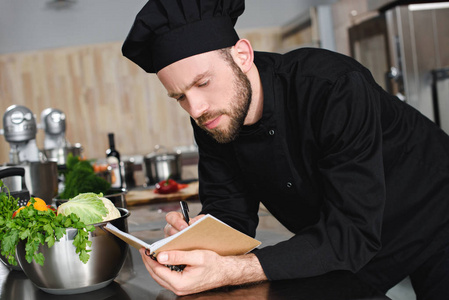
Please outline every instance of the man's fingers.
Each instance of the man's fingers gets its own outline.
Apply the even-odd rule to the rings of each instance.
[[[191,225],[197,221],[205,216],[206,215],[202,214],[200,215],[199,215],[195,217],[190,219],[190,225]]]
[[[145,254],[145,249],[141,248],[139,251],[142,257],[143,263],[144,261],[145,266],[151,277],[163,287],[169,289],[171,288],[171,286],[166,280],[162,279],[163,278],[157,274],[162,272],[162,273],[167,269],[166,266],[160,264]]]
[[[173,211],[168,213],[167,212],[166,218],[167,224],[164,228],[164,232],[165,236],[166,237],[170,236],[186,228],[189,224],[187,224],[182,215],[180,212]],[[190,225],[194,223],[203,217],[205,216],[202,214],[190,219]]]
[[[165,228],[164,226],[164,231],[165,237],[171,236],[172,235],[176,233],[178,231],[174,229],[171,224],[166,224]]]
[[[205,264],[206,259],[213,259],[217,254],[211,251],[203,250],[198,251],[194,250],[190,251],[176,251],[168,251],[160,252],[157,256],[157,261],[161,264],[166,265],[164,264],[171,265],[194,265],[199,266]]]
[[[166,218],[167,223],[171,225],[175,231],[180,231],[188,226],[181,213],[179,212],[172,211],[172,212],[167,213]]]

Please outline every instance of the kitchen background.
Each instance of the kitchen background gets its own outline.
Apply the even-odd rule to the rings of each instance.
[[[23,105],[31,110],[39,124],[41,112],[47,108],[57,108],[66,114],[66,138],[71,144],[80,143],[83,148],[83,156],[89,159],[104,159],[108,143],[108,133],[114,132],[116,146],[124,158],[139,158],[153,151],[158,144],[171,149],[178,147],[191,149],[194,143],[188,115],[170,98],[154,74],[147,74],[121,55],[121,46],[137,13],[147,0],[1,0],[0,5],[0,116],[12,105]],[[449,9],[446,1],[431,2],[446,6],[440,10],[434,7],[410,6],[405,2],[430,2],[424,1],[363,0],[247,0],[245,14],[238,20],[236,28],[240,36],[250,40],[255,50],[285,52],[298,47],[321,47],[355,57],[370,69],[380,85],[408,102],[449,132]],[[10,144],[0,135],[0,164],[9,162]],[[389,292],[392,299],[413,299],[413,293],[406,281],[404,290]],[[45,133],[39,128],[36,137],[37,147],[43,148]]]
[[[67,116],[67,140],[71,143],[80,143],[83,147],[83,155],[88,158],[104,158],[108,144],[107,133],[115,133],[116,146],[124,156],[143,155],[153,151],[156,145],[163,145],[169,148],[194,144],[188,116],[175,102],[166,96],[166,92],[154,74],[147,74],[122,56],[120,49],[136,14],[144,4],[146,0],[65,0],[6,0],[0,2],[0,113],[4,113],[10,105],[16,104],[25,106],[31,110],[39,123],[41,111],[49,107],[62,110]],[[245,13],[236,24],[240,36],[250,40],[256,50],[284,52],[299,46],[320,46],[349,55],[348,29],[359,16],[368,15],[368,1],[350,0],[329,1],[282,0],[282,5],[269,0],[247,0]],[[8,162],[9,144],[0,136],[0,162]],[[39,148],[43,148],[44,132],[39,129],[35,140]]]
[[[67,116],[67,140],[72,143],[80,143],[83,147],[83,155],[88,158],[104,158],[108,144],[107,133],[115,133],[116,146],[124,156],[144,155],[153,151],[156,145],[163,145],[169,148],[194,144],[188,116],[177,104],[166,96],[166,92],[154,74],[147,74],[122,56],[120,49],[136,14],[144,4],[146,0],[64,0],[6,0],[0,2],[0,114],[13,104],[24,105],[34,113],[39,123],[41,111],[49,107],[62,110]],[[443,23],[448,10],[438,14],[433,11],[410,12],[406,6],[390,18],[401,18],[409,21],[401,34],[411,40],[410,45],[402,45],[403,49],[412,49],[409,67],[409,82],[404,82],[399,63],[393,60],[400,54],[391,54],[389,42],[389,27],[380,32],[378,28],[386,25],[385,16],[372,27],[363,25],[379,17],[379,11],[404,1],[372,0],[284,0],[280,2],[267,0],[246,0],[246,12],[238,21],[236,27],[241,37],[249,39],[256,50],[284,52],[294,48],[306,46],[322,47],[355,57],[371,69],[379,83],[393,92],[405,96],[404,85],[414,92],[408,95],[408,100],[430,118],[435,119],[434,106],[431,97],[432,70],[437,70],[435,83],[437,96],[447,95],[444,67],[449,65],[449,25]],[[9,144],[0,136],[0,162],[8,162]],[[43,148],[44,132],[39,129],[35,140],[39,148]],[[424,79],[425,87],[411,85],[420,80]],[[443,101],[440,105],[440,114],[448,110]],[[386,71],[390,71],[391,86],[385,79]],[[449,118],[440,117],[445,127]],[[423,38],[427,39],[425,43],[415,44]],[[426,49],[424,56],[419,53],[419,49]],[[414,18],[418,20],[414,24],[409,20]],[[421,67],[425,67],[425,72],[419,72]],[[390,66],[397,67],[391,73]],[[429,20],[419,22],[419,18]]]
[[[24,0],[18,1],[8,0],[0,2],[0,110],[2,114],[12,104],[27,106],[35,115],[38,123],[42,111],[49,107],[58,109],[66,113],[66,138],[71,143],[80,143],[83,148],[83,155],[88,158],[104,158],[108,143],[107,133],[115,133],[116,146],[123,156],[143,155],[152,152],[157,144],[171,148],[177,146],[188,146],[194,143],[188,115],[171,99],[166,96],[166,92],[154,74],[147,74],[121,55],[121,46],[137,13],[146,1],[142,0],[92,0]],[[326,5],[327,14],[330,14],[330,1],[312,1],[284,0],[282,6],[271,1],[249,0],[246,5],[246,13],[239,19],[237,28],[242,37],[250,39],[255,49],[268,51],[285,49],[281,41],[282,25],[304,14],[309,15],[308,8],[319,4]],[[8,162],[9,144],[0,136],[0,162]],[[43,148],[44,130],[38,130],[36,140],[38,147]],[[299,41],[312,42],[312,30],[307,30],[304,37],[300,36]],[[287,45],[293,47],[296,41],[289,41]]]

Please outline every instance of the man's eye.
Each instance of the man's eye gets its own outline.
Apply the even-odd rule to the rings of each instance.
[[[182,101],[185,97],[185,95],[180,95],[179,97],[175,98],[177,101]]]
[[[204,87],[208,85],[209,81],[208,80],[198,85],[198,87]]]

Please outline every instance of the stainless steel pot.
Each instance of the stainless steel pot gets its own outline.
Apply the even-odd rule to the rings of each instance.
[[[52,204],[52,200],[58,193],[58,172],[57,163],[52,161],[45,162],[31,162],[24,164],[14,165],[8,164],[0,167],[0,171],[11,168],[23,168],[25,171],[25,182],[31,196],[38,197],[44,200],[48,204]],[[5,185],[12,191],[18,191],[22,189],[22,178],[19,176],[14,176],[3,180]]]
[[[43,149],[42,151],[45,155],[48,160],[57,162],[58,165],[65,165],[67,160],[67,158],[70,153],[74,156],[80,156],[83,150],[82,145],[78,143],[74,145],[69,147],[65,147],[48,149]]]
[[[169,177],[175,180],[180,180],[182,172],[181,157],[180,153],[157,153],[160,151],[156,150],[155,152],[149,154],[144,157],[144,165],[146,181],[147,185],[151,185],[163,180],[165,180]]]
[[[27,203],[30,198],[30,193],[27,187],[25,179],[25,169],[18,167],[9,167],[0,169],[0,180],[2,180],[4,185],[1,190],[4,192],[9,193],[12,198],[18,199],[19,206],[23,206],[27,204]]]

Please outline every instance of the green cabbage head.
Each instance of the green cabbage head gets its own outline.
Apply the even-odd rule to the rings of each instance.
[[[102,194],[88,193],[82,193],[77,196],[62,204],[58,208],[57,213],[67,216],[73,213],[79,217],[81,222],[85,223],[87,225],[101,222],[114,219],[120,217],[120,213],[114,205],[109,199],[102,197]]]

